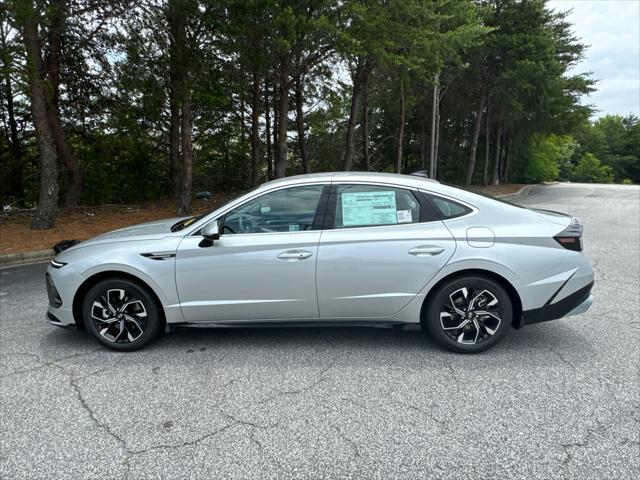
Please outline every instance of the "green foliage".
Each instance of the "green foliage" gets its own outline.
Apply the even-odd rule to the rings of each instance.
[[[591,153],[586,153],[576,165],[572,174],[572,180],[576,182],[593,183],[612,183],[614,180],[614,176],[613,169],[606,165],[602,165],[600,161]]]
[[[600,118],[593,123],[585,126],[578,134],[578,140],[582,146],[580,153],[592,152],[604,165],[610,166],[614,173],[615,180],[619,182],[627,178],[636,183],[640,183],[640,119],[632,114],[626,117],[616,115],[607,115]]]
[[[555,180],[558,176],[560,163],[566,153],[568,141],[555,136],[545,137],[535,135],[531,140],[529,151],[529,158],[523,174],[523,180],[528,183],[535,183]]]
[[[404,132],[401,169],[406,172],[418,170],[428,158],[431,139],[432,92],[436,74],[440,88],[438,179],[461,184],[467,167],[474,123],[485,96],[489,110],[489,143],[482,124],[474,181],[481,182],[485,153],[489,153],[489,168],[495,156],[496,134],[500,129],[505,163],[500,180],[535,182],[544,180],[629,181],[640,183],[640,123],[637,117],[606,116],[589,123],[590,108],[580,105],[580,97],[594,89],[590,77],[568,73],[583,55],[585,47],[575,39],[565,14],[554,13],[543,0],[343,0],[177,0],[137,4],[124,1],[98,2],[79,0],[70,14],[63,37],[60,114],[71,148],[85,175],[85,203],[131,202],[173,196],[173,179],[169,177],[169,150],[171,75],[171,33],[168,22],[169,5],[182,10],[186,24],[186,44],[192,56],[179,59],[180,81],[190,84],[193,110],[193,190],[243,190],[249,186],[251,114],[253,78],[259,79],[259,178],[266,179],[267,134],[273,144],[276,110],[283,82],[289,81],[283,94],[291,96],[288,127],[287,174],[302,173],[293,88],[298,74],[304,76],[303,109],[304,139],[312,171],[340,170],[355,81],[367,86],[368,149],[373,170],[394,171],[402,112]],[[22,38],[14,27],[18,1],[0,5],[0,85],[10,84],[18,134],[19,156],[7,131],[0,140],[0,195],[1,201],[30,207],[38,197],[38,146],[31,121]],[[361,168],[364,155],[362,98],[353,128],[353,167]],[[45,36],[48,0],[38,2]],[[10,125],[4,89],[0,124]],[[61,196],[67,183],[66,171],[60,166]],[[265,129],[268,110],[271,130]]]

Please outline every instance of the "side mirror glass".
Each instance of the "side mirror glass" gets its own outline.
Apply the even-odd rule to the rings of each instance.
[[[220,236],[219,225],[218,220],[213,220],[215,221],[210,222],[203,227],[201,233],[202,237],[203,237],[207,240],[213,241],[214,240],[218,240]]]

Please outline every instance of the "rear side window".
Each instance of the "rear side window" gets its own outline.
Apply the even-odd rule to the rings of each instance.
[[[335,228],[374,226],[416,223],[421,222],[421,204],[413,193],[409,190],[373,185],[337,185],[336,190],[336,201],[334,219]]]
[[[449,199],[444,198],[435,196],[431,196],[431,199],[435,207],[440,214],[442,219],[450,219],[462,216],[467,214],[471,212],[472,210],[466,206]]]

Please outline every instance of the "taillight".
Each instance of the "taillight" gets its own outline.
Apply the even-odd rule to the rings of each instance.
[[[581,220],[575,217],[572,217],[570,225],[561,232],[557,234],[554,238],[557,242],[565,248],[574,251],[582,251],[583,248],[582,243],[583,226]]]

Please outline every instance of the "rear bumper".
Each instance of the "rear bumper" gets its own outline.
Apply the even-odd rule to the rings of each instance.
[[[526,311],[523,312],[520,326],[543,322],[558,319],[567,316],[577,315],[586,312],[590,307],[593,302],[594,298],[591,293],[594,281],[584,287],[568,295],[555,303],[548,303],[540,308]]]

